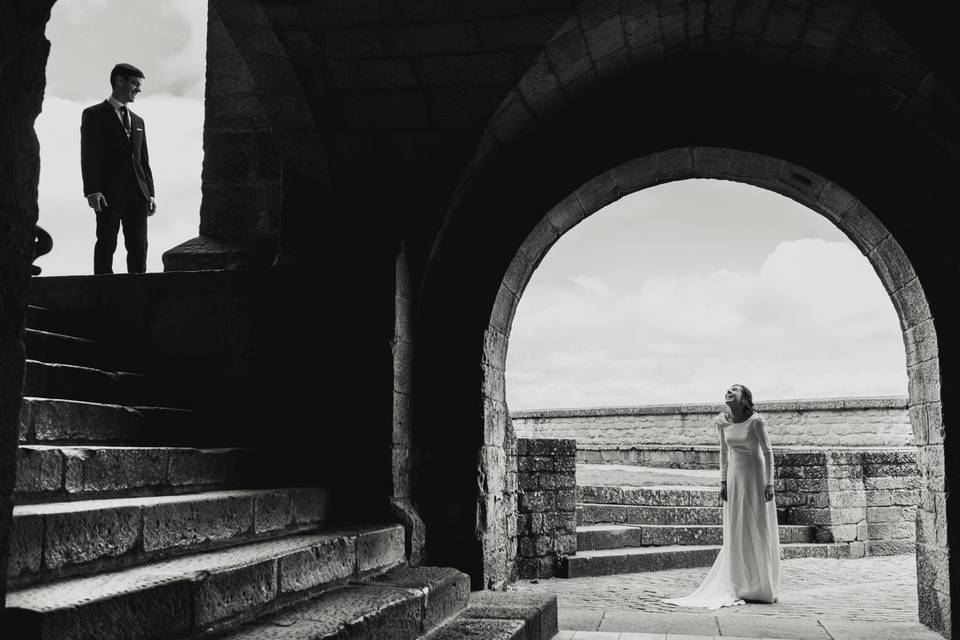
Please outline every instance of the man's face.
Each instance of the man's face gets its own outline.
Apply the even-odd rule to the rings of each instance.
[[[120,102],[125,104],[134,101],[136,97],[140,92],[142,87],[143,78],[133,77],[126,78],[119,76],[115,79],[113,97]]]

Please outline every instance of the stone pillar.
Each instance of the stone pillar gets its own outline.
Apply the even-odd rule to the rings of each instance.
[[[0,0],[0,87],[0,141],[0,217],[0,573],[5,576],[7,571],[19,426],[19,417],[24,376],[24,355],[23,334],[31,265],[34,255],[34,231],[38,216],[39,147],[33,126],[41,107],[45,86],[45,70],[49,49],[44,33],[53,0]],[[6,580],[0,580],[0,608],[5,604]]]
[[[394,337],[391,344],[394,361],[392,462],[392,487],[391,505],[394,512],[404,524],[406,537],[407,557],[410,564],[416,565],[422,562],[426,535],[424,523],[411,502],[411,491],[413,459],[412,438],[412,373],[413,363],[412,292],[406,254],[402,249],[396,259],[396,279]]]
[[[518,485],[519,489],[517,571],[519,578],[540,578],[557,576],[560,556],[575,554],[577,546],[576,521],[576,441],[571,439],[519,439],[517,447]]]

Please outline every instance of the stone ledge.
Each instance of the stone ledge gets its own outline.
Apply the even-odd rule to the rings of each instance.
[[[582,408],[568,408],[514,411],[510,413],[511,419],[523,419],[654,415],[685,414],[714,414],[723,410],[724,405],[719,404],[672,404]],[[877,396],[875,397],[859,397],[783,400],[777,400],[758,403],[757,410],[761,412],[834,410],[906,409],[908,405],[907,396]]]

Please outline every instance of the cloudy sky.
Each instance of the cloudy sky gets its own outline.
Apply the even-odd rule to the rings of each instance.
[[[511,409],[721,401],[727,385],[737,382],[750,386],[757,400],[863,395],[902,395],[906,393],[905,355],[895,310],[868,261],[841,232],[819,215],[789,199],[767,191],[735,183],[711,180],[692,180],[659,186],[628,196],[588,218],[557,242],[534,274],[520,302],[512,330],[507,361],[507,398]]]
[[[54,251],[38,260],[44,275],[91,274],[95,226],[95,215],[83,199],[80,171],[79,129],[82,109],[105,99],[110,94],[109,71],[116,62],[130,62],[146,73],[143,92],[130,108],[145,119],[147,138],[157,194],[158,213],[149,219],[148,271],[162,271],[161,252],[197,235],[199,219],[206,15],[206,2],[199,0],[59,0],[54,6],[46,34],[51,43],[44,108],[35,125],[41,147],[41,172],[39,190],[40,224],[54,236]],[[122,238],[113,264],[116,272],[126,271]]]
[[[513,329],[508,360],[508,400],[512,409],[718,401],[727,384],[739,381],[752,387],[758,399],[903,394],[906,390],[904,352],[893,307],[868,263],[842,234],[816,214],[781,196],[743,185],[716,181],[687,181],[654,188],[626,198],[591,217],[561,239],[536,272],[520,304]],[[132,109],[145,118],[160,211],[149,221],[148,271],[162,271],[161,252],[197,235],[199,220],[206,9],[204,0],[59,0],[46,31],[51,44],[45,102],[36,127],[41,146],[40,223],[54,235],[54,251],[38,261],[45,275],[91,274],[95,216],[83,200],[79,166],[79,126],[81,109],[103,100],[109,93],[108,74],[114,63],[125,60],[141,68],[148,77]],[[125,271],[122,246],[115,257],[115,271]]]

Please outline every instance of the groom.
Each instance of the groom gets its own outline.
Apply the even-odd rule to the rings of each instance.
[[[155,194],[145,135],[144,120],[127,108],[141,91],[144,74],[131,64],[119,63],[110,72],[112,93],[104,102],[87,108],[82,112],[81,135],[81,165],[84,195],[89,205],[96,213],[96,242],[94,250],[94,274],[113,274],[113,255],[116,249],[118,233],[122,225],[127,257],[127,272],[142,273],[146,270],[147,236],[147,218],[156,212]]]

